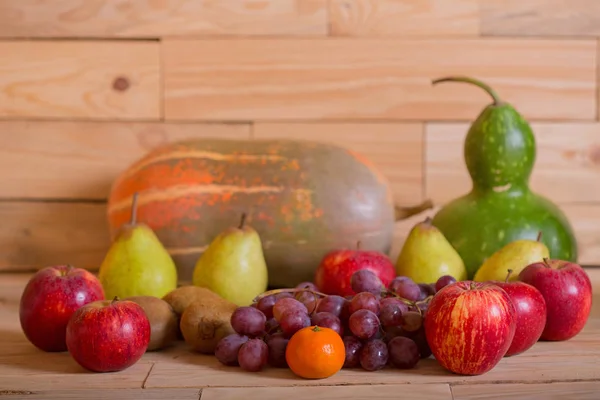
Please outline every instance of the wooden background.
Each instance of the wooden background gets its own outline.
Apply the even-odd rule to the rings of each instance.
[[[530,120],[538,139],[538,156],[531,186],[559,203],[569,217],[579,239],[581,263],[600,264],[600,167],[599,74],[600,0],[227,0],[0,0],[0,270],[30,270],[65,261],[87,268],[97,268],[109,244],[104,205],[113,177],[155,145],[187,137],[209,136],[255,138],[282,136],[332,141],[360,151],[372,158],[391,181],[398,205],[414,205],[429,197],[437,206],[469,189],[469,180],[462,158],[462,141],[469,123],[490,100],[481,90],[467,85],[446,84],[432,88],[431,79],[452,74],[470,75],[485,80]],[[415,219],[399,223],[396,250]]]

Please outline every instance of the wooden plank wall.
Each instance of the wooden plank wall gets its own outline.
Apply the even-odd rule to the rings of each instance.
[[[531,121],[539,142],[538,158],[532,178],[533,188],[557,201],[569,216],[580,241],[581,263],[600,264],[600,171],[599,70],[600,2],[596,0],[273,0],[119,0],[0,0],[0,263],[0,270],[30,270],[65,261],[95,270],[109,245],[104,205],[112,179],[131,162],[158,144],[189,137],[294,137],[331,141],[366,153],[390,179],[398,205],[413,205],[429,197],[437,206],[468,189],[469,179],[462,161],[461,145],[469,123],[490,100],[479,89],[450,83],[432,88],[431,79],[453,74],[472,75],[488,82]],[[399,223],[399,242],[414,221]]]

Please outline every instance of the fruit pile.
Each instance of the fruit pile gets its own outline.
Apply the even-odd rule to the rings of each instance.
[[[375,273],[367,269],[362,269],[353,273],[350,282],[354,295],[343,296],[320,293],[313,283],[305,282],[292,289],[280,289],[264,293],[256,298],[252,305],[239,307],[231,315],[231,324],[235,332],[221,339],[215,350],[215,356],[224,365],[239,366],[246,371],[258,372],[268,364],[274,367],[287,367],[294,362],[294,354],[303,351],[290,348],[290,343],[298,332],[314,327],[326,328],[336,335],[329,340],[342,340],[344,356],[339,368],[359,367],[368,371],[380,370],[387,365],[402,369],[413,368],[421,358],[427,358],[432,354],[427,342],[423,323],[429,302],[437,291],[457,281],[451,276],[442,276],[433,284],[416,283],[409,277],[395,277],[386,288]]]

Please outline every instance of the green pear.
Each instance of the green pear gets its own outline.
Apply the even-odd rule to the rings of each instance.
[[[397,275],[411,278],[416,283],[435,283],[441,276],[448,275],[453,276],[457,281],[466,280],[467,272],[463,260],[438,228],[432,224],[432,220],[428,217],[423,221],[416,224],[411,230],[404,243],[395,265]]]
[[[536,240],[526,239],[515,240],[506,244],[487,258],[476,272],[473,279],[478,282],[489,281],[505,281],[507,276],[507,270],[513,270],[507,281],[514,281],[518,280],[519,273],[528,265],[537,262],[541,262],[545,258],[549,258],[549,250],[547,246],[540,241],[541,233]]]
[[[239,306],[245,306],[250,305],[256,296],[266,291],[268,283],[268,272],[260,237],[256,230],[249,225],[245,223],[246,215],[242,214],[240,226],[227,228],[214,239],[200,257],[197,262],[193,273],[192,282],[193,286],[205,287]]]
[[[105,291],[105,295],[108,299],[116,297],[122,298],[137,296],[154,296],[160,298],[176,288],[178,277],[175,263],[154,232],[147,224],[137,222],[137,193],[134,193],[132,203],[131,220],[119,229],[99,269],[98,277]]]

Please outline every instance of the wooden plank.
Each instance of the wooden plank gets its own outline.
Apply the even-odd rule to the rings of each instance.
[[[142,2],[134,0],[110,1],[64,0],[54,1],[4,0],[0,3],[0,37],[68,38],[75,37],[122,38],[158,38],[168,36],[196,36],[201,35],[220,36],[243,35],[298,35],[323,36],[327,34],[327,13],[326,0],[271,0],[263,1],[241,0],[202,1],[190,0],[165,0],[149,2]]]
[[[535,400],[543,398],[545,400],[560,400],[564,399],[575,400],[592,400],[597,399],[600,392],[600,382],[571,382],[569,383],[558,382],[550,384],[495,384],[473,385],[452,385],[452,393],[455,400],[515,399],[522,400]]]
[[[253,135],[256,139],[269,138],[288,138],[323,141],[331,142],[361,153],[372,161],[389,181],[393,191],[396,204],[410,207],[423,201],[422,164],[423,156],[422,147],[423,125],[419,123],[396,124],[392,123],[356,123],[259,123],[253,126]]]
[[[596,40],[544,40],[466,39],[381,40],[364,38],[327,40],[163,40],[165,92],[165,117],[169,119],[190,120],[281,120],[315,119],[324,120],[473,120],[491,100],[481,89],[465,84],[446,83],[433,87],[430,80],[443,76],[456,74],[475,76],[494,86],[502,97],[511,102],[529,118],[553,120],[574,119],[594,119],[596,115]]]
[[[164,388],[166,389],[106,389],[102,390],[94,389],[68,390],[44,390],[22,391],[0,391],[0,398],[6,397],[10,400],[33,400],[37,399],[54,400],[80,399],[93,400],[107,400],[111,399],[130,400],[162,400],[164,399],[199,400],[201,390],[195,389]]]
[[[329,14],[331,34],[335,36],[358,36],[389,37],[398,36],[474,36],[479,34],[479,0],[455,0],[451,2],[443,0],[330,0]]]
[[[160,101],[159,44],[155,42],[97,41],[5,41],[0,43],[0,117],[121,119],[157,119],[161,117]]]
[[[560,206],[573,228],[578,245],[578,262],[585,265],[600,265],[600,222],[600,204],[565,204]],[[394,230],[394,240],[390,255],[393,260],[396,259],[412,227],[418,222],[422,221],[427,216],[431,217],[440,209],[439,205],[431,209],[397,223]]]
[[[444,384],[422,385],[410,385],[388,385],[375,388],[369,385],[359,386],[302,387],[292,388],[288,387],[284,388],[277,387],[261,388],[211,388],[203,390],[201,400],[231,400],[235,399],[256,400],[277,400],[284,398],[289,400],[315,398],[332,400],[339,399],[384,399],[397,398],[398,393],[402,393],[402,398],[416,398],[426,400],[453,400],[449,385]]]
[[[595,0],[571,0],[567,2],[562,0],[482,0],[481,5],[481,31],[484,36],[514,36],[581,37],[600,36],[600,3]]]
[[[531,126],[536,137],[537,145],[537,155],[530,181],[532,189],[558,203],[589,202],[600,202],[600,186],[596,183],[600,181],[600,123],[533,123]],[[464,162],[463,153],[463,144],[469,124],[439,124],[426,124],[426,148],[425,153],[426,197],[431,199],[437,204],[441,204],[471,190],[471,180]]]
[[[61,263],[70,263],[77,267],[96,270],[103,259],[110,242],[107,224],[105,204],[83,203],[7,202],[0,202],[0,269],[1,270],[30,270]]]
[[[17,198],[106,199],[114,178],[138,158],[157,146],[172,142],[190,138],[204,138],[213,137],[239,139],[250,138],[250,126],[246,124],[196,124],[54,121],[0,121],[0,133],[3,137],[0,149],[0,179],[4,184],[0,186],[0,197]]]

